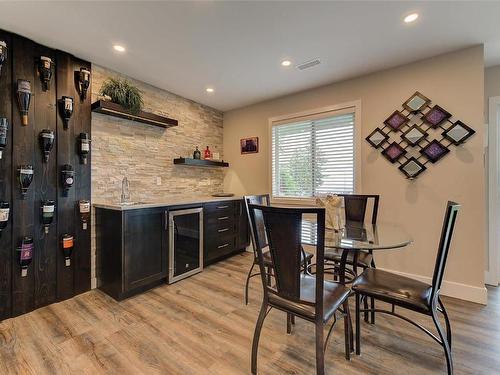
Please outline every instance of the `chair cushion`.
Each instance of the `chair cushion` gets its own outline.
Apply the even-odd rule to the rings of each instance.
[[[326,281],[324,282],[323,305],[323,321],[326,322],[330,319],[338,308],[350,294],[350,289],[341,284],[333,282]],[[314,320],[315,316],[315,312],[314,307],[298,302],[291,301],[281,297],[273,293],[269,293],[269,303],[278,308],[309,319]],[[300,300],[306,302],[311,303],[315,303],[315,295],[316,277],[301,273]]]
[[[366,251],[358,251],[358,260],[357,264],[359,267],[366,268],[370,267],[373,257],[373,255]],[[340,264],[343,251],[338,249],[329,249],[325,250],[324,257],[325,261],[326,260],[332,261]],[[349,251],[347,257],[346,263],[353,266],[354,251]]]
[[[355,292],[373,297],[389,303],[428,314],[431,310],[431,297],[432,287],[425,283],[409,278],[378,269],[368,268],[360,275],[356,279],[353,283],[352,288]]]

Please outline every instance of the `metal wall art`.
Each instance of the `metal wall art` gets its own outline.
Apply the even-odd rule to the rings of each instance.
[[[413,179],[426,170],[426,163],[435,163],[447,154],[451,145],[459,146],[474,134],[474,130],[459,120],[455,121],[451,120],[452,115],[439,105],[431,105],[431,100],[417,91],[402,105],[403,109],[395,111],[383,122],[383,126],[376,128],[366,139],[373,148],[380,149],[382,154],[392,163],[399,164],[399,169],[408,179]]]

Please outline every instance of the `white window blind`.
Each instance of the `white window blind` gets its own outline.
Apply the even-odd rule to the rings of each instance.
[[[308,198],[329,193],[354,193],[354,108],[352,112],[337,114],[331,114],[326,117],[316,116],[298,120],[283,121],[272,126],[272,185],[273,197],[280,198]]]

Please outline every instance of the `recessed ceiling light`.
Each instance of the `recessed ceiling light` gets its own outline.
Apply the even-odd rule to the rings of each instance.
[[[208,87],[207,89],[206,87],[206,92],[209,93],[213,93],[214,91],[214,89],[210,87]]]
[[[405,23],[409,23],[413,22],[418,19],[419,15],[418,13],[413,13],[406,16],[405,15],[404,21]]]
[[[115,51],[121,52],[125,52],[125,47],[124,47],[120,45],[114,45],[113,47]]]
[[[291,65],[291,61],[289,60],[283,60],[281,63],[282,66],[287,67]]]

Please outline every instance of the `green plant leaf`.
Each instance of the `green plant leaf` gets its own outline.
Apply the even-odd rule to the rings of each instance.
[[[100,90],[100,94],[110,96],[112,102],[119,104],[129,110],[132,114],[136,114],[140,112],[144,104],[142,96],[142,91],[125,79],[109,77],[102,85]]]

